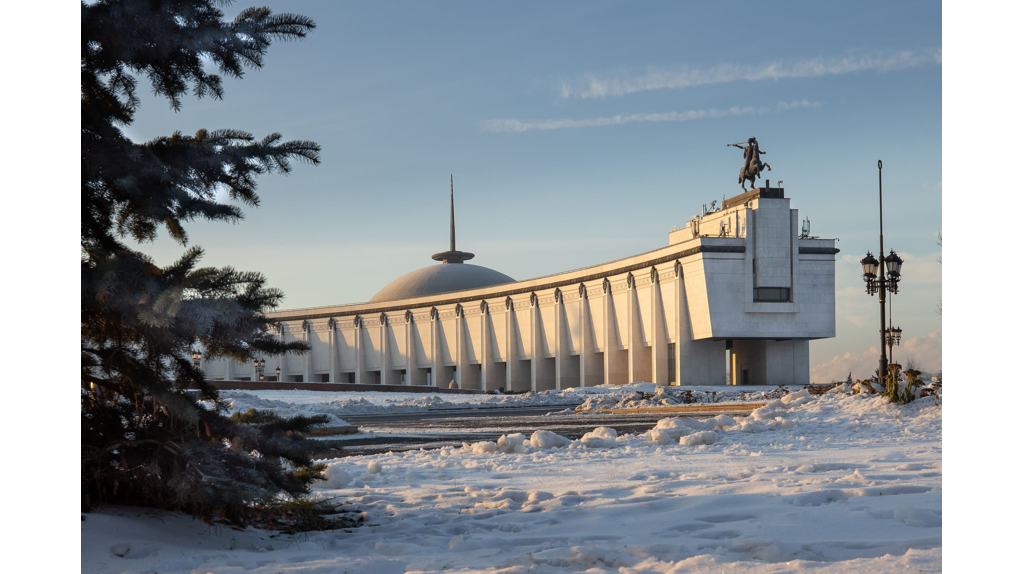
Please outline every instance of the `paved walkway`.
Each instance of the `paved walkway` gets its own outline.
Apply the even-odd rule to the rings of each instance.
[[[624,409],[600,409],[587,412],[594,412],[616,414],[634,414],[638,413],[649,414],[668,414],[683,413],[691,415],[716,414],[731,413],[746,414],[755,409],[765,406],[767,402],[757,402],[755,403],[697,404]]]
[[[613,427],[619,434],[644,432],[654,427],[658,420],[675,415],[709,417],[724,414],[746,416],[752,410],[766,404],[760,403],[700,404],[642,409],[618,409],[603,411],[570,412],[573,407],[558,406],[515,408],[490,408],[344,416],[346,421],[359,427],[361,433],[350,438],[341,437],[345,446],[339,456],[373,454],[382,452],[437,448],[487,440],[493,441],[503,434],[522,433],[528,435],[539,429],[548,430],[574,440],[599,426]]]

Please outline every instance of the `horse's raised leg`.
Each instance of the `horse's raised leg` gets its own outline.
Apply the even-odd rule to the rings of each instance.
[[[769,171],[771,171],[771,168],[769,164],[765,163],[764,164],[763,163],[764,167],[765,168]]]

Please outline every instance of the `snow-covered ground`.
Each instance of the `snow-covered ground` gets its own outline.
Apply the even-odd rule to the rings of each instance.
[[[651,383],[634,383],[627,385],[604,386],[508,395],[476,394],[434,394],[416,393],[303,391],[299,390],[221,391],[232,412],[253,408],[274,411],[284,416],[327,414],[332,418],[332,424],[344,424],[343,416],[389,413],[411,413],[424,411],[512,407],[575,406],[582,405],[586,409],[644,407],[678,403],[682,393],[689,393],[688,399],[697,402],[720,402],[761,400],[778,392],[779,387],[707,387],[667,388]]]
[[[478,572],[614,571],[623,572],[931,572],[942,570],[942,401],[931,396],[906,406],[893,406],[880,397],[831,392],[817,399],[799,391],[773,402],[744,419],[665,418],[647,433],[615,437],[612,429],[598,428],[575,442],[544,432],[449,448],[330,460],[326,480],[317,493],[346,502],[366,515],[366,525],[349,531],[315,532],[292,536],[214,527],[178,515],[126,509],[87,514],[82,526],[82,572]]]

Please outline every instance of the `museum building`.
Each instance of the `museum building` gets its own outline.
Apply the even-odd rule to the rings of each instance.
[[[449,386],[452,380],[462,389],[532,391],[648,381],[663,385],[784,385],[809,383],[809,341],[835,336],[835,240],[809,236],[809,221],[801,228],[797,210],[791,208],[782,188],[761,187],[726,200],[670,233],[667,247],[579,270],[519,281],[495,270],[466,263],[474,254],[455,250],[454,199],[449,250],[432,256],[438,263],[407,273],[382,288],[369,302],[272,312],[277,334],[285,341],[304,340],[312,349],[307,354],[266,357],[264,380],[300,382]],[[258,381],[255,366],[223,358],[201,364],[209,380]]]

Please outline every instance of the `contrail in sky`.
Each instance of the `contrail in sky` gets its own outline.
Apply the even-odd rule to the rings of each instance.
[[[833,58],[819,57],[789,62],[776,62],[751,65],[723,64],[708,68],[685,66],[670,68],[649,68],[646,73],[622,73],[586,74],[576,79],[562,82],[559,92],[561,98],[600,98],[663,89],[680,89],[745,80],[750,81],[772,80],[840,75],[865,71],[885,72],[932,65],[941,65],[941,48],[922,52],[904,51],[892,53]]]
[[[481,132],[511,133],[528,131],[609,126],[646,122],[681,122],[705,118],[754,115],[804,108],[818,108],[822,104],[804,99],[787,102],[779,102],[775,107],[733,107],[726,109],[705,109],[676,112],[619,115],[603,117],[579,119],[553,119],[530,121],[525,121],[514,119],[494,119],[477,122]]]

